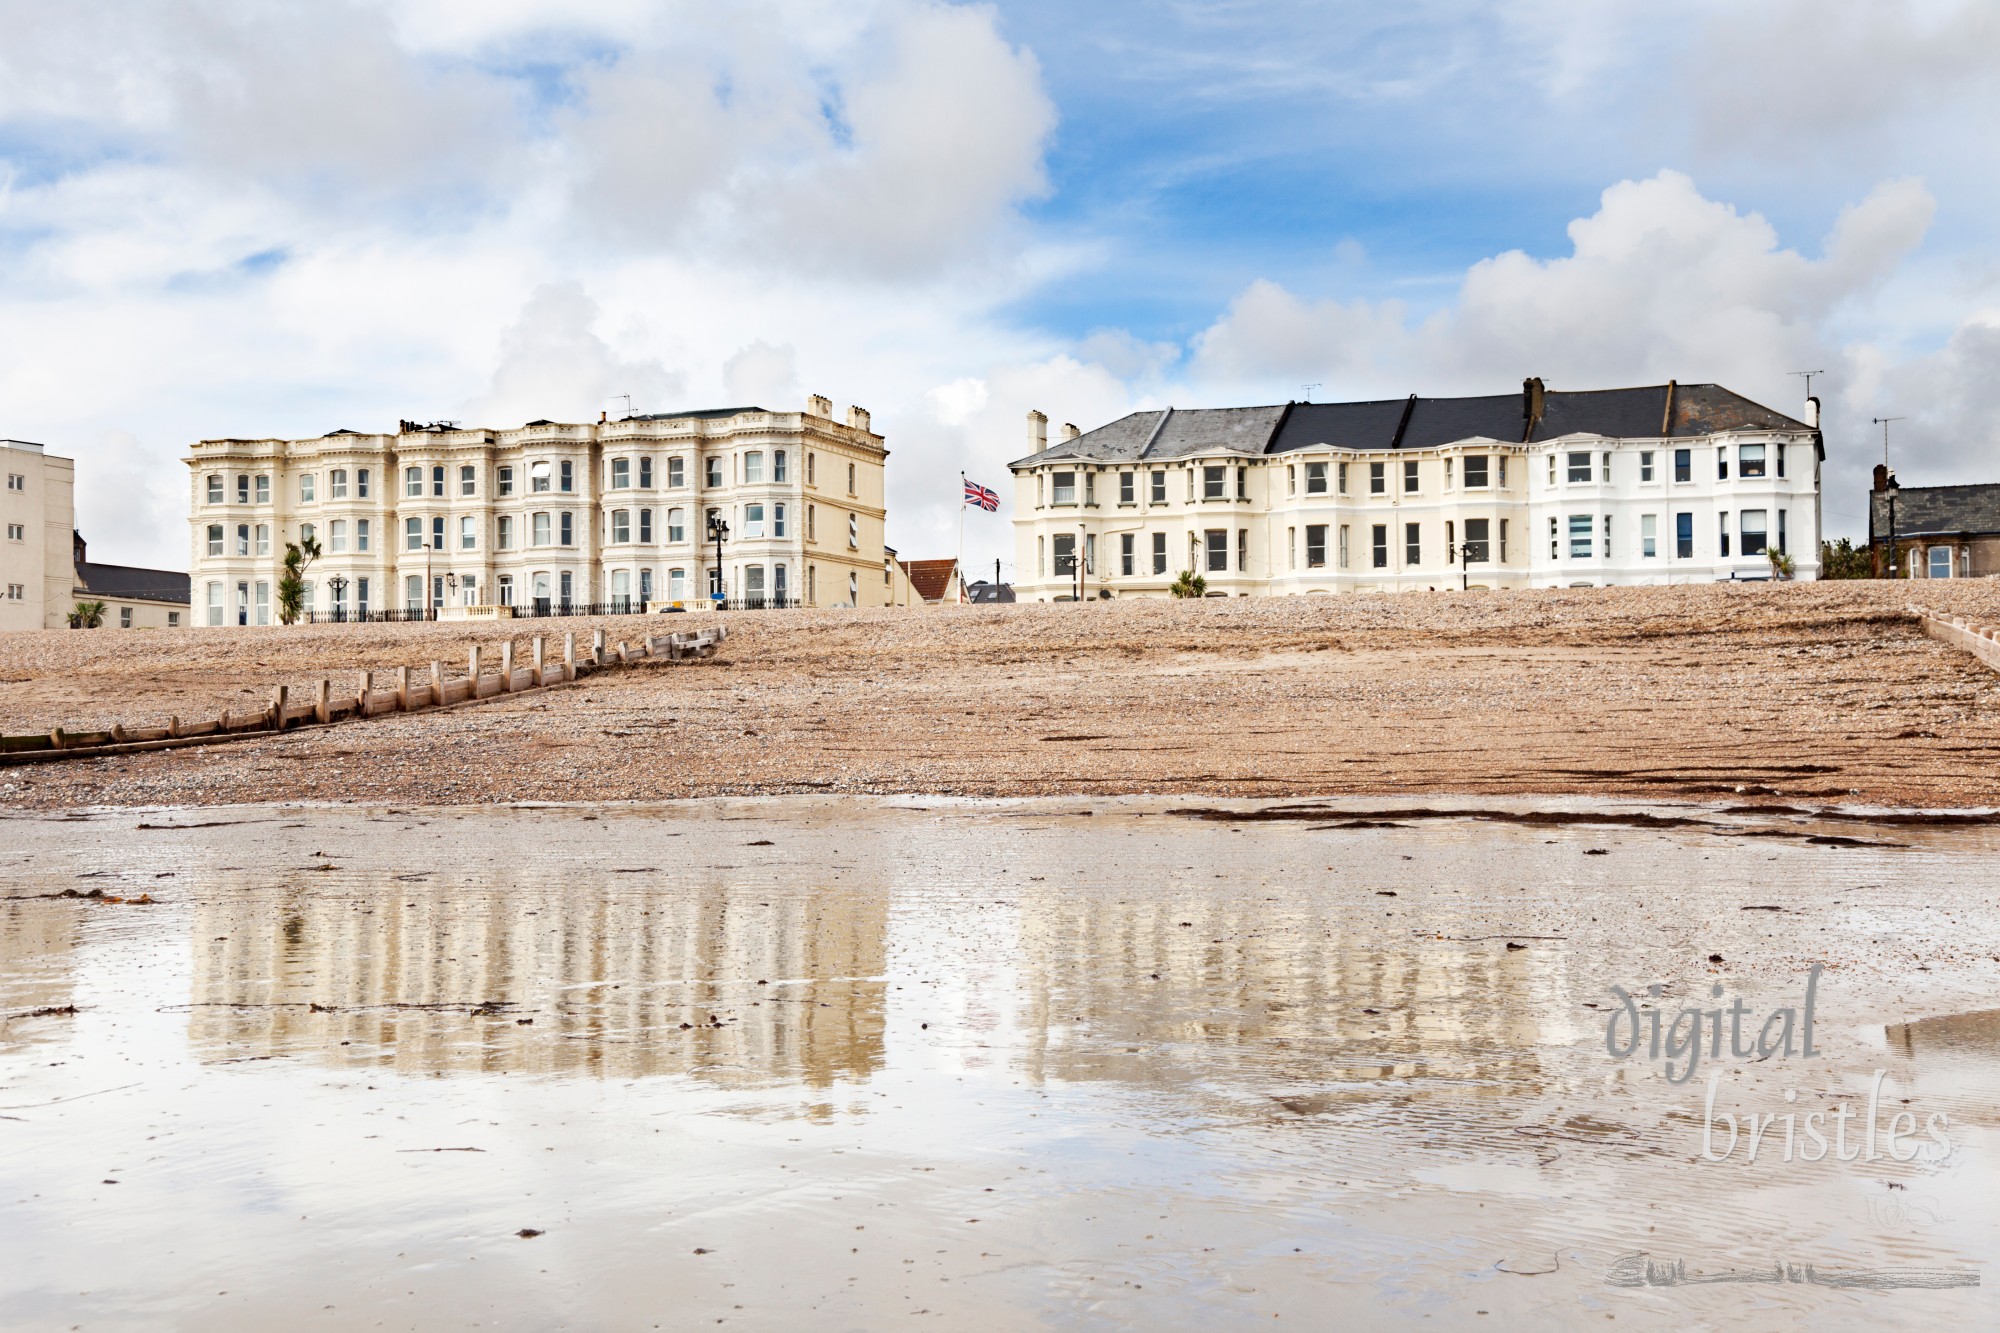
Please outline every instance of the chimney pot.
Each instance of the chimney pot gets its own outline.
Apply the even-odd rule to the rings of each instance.
[[[1078,438],[1082,432],[1074,423],[1065,423],[1062,428],[1061,439],[1065,442]]]
[[[1039,452],[1047,447],[1047,415],[1037,410],[1032,410],[1027,414],[1028,434],[1032,452]]]

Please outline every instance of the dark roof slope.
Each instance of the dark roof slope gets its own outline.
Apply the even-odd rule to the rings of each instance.
[[[687,419],[722,419],[748,413],[764,413],[768,410],[757,406],[733,407],[689,410],[674,412],[636,414],[622,419],[627,420],[652,421]]]
[[[1689,437],[1730,430],[1808,430],[1806,425],[1715,384],[1675,384],[1592,391],[1545,391],[1539,418],[1529,421],[1527,393],[1256,407],[1135,413],[1033,456],[1036,463],[1071,459],[1117,462],[1221,452],[1272,454],[1323,446],[1373,450],[1433,448],[1479,437],[1514,443],[1584,434],[1615,438]]]
[[[95,597],[118,598],[188,604],[190,600],[190,578],[187,573],[87,562],[75,565],[79,591],[88,593]]]
[[[1542,416],[1531,436],[1522,437],[1520,400],[1515,399],[1515,435],[1506,438],[1547,440],[1573,434],[1588,434],[1616,438],[1661,437],[1666,419],[1668,385],[1597,391],[1559,391],[1546,393]],[[1691,389],[1677,385],[1673,391],[1678,404]]]
[[[1070,441],[1063,442],[1033,456],[1038,462],[1073,458],[1097,461],[1129,461],[1175,458],[1219,452],[1259,455],[1267,451],[1269,440],[1288,409],[1282,406],[1208,409],[1172,409],[1131,414]]]
[[[1295,449],[1323,446],[1359,448],[1380,448],[1393,438],[1409,404],[1407,399],[1344,403],[1298,404],[1294,406],[1276,435],[1268,452],[1283,452]]]
[[[1896,491],[1896,537],[1983,535],[2000,534],[2000,484],[1972,484],[1948,486],[1903,488]],[[1871,491],[1870,540],[1886,541],[1888,537],[1888,491]]]
[[[1727,430],[1796,430],[1811,429],[1802,422],[1757,403],[1721,386],[1712,384],[1677,385],[1671,434],[1676,437],[1698,435]]]

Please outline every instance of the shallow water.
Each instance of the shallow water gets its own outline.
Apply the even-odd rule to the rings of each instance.
[[[1349,1326],[1898,1327],[1994,1326],[2000,1057],[2000,832],[1740,816],[1684,807],[1692,828],[1395,818],[1398,802],[1333,803],[1325,816],[1249,823],[1172,813],[1182,802],[864,802],[826,799],[481,811],[225,810],[0,822],[0,1324],[10,1329],[881,1327]],[[1800,1008],[1814,961],[1817,1057],[1707,1058],[1679,1085],[1660,1061],[1606,1051],[1614,985],[1661,1007]],[[1857,1157],[1783,1161],[1778,1136],[1702,1161],[1708,1074],[1723,1113],[1864,1112],[1879,1069],[1878,1116],[1949,1117],[1916,1160]],[[1502,810],[1631,814],[1638,806],[1510,802]],[[65,890],[157,899],[152,905],[36,896]]]

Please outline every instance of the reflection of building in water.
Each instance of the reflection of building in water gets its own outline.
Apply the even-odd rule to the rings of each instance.
[[[1993,1109],[2000,1106],[2000,1010],[1985,1010],[1917,1020],[1884,1028],[1887,1052],[1910,1062],[1907,1070],[1891,1068],[1890,1076],[1905,1085],[1895,1095],[1921,1098],[1926,1110],[1945,1110],[1956,1120],[1990,1126],[2000,1122]]]
[[[73,963],[88,906],[74,902],[42,900],[0,903],[0,1015],[25,1014],[35,1010],[67,1006],[74,1002]],[[0,1025],[0,1045],[40,1040],[56,1033],[46,1020],[23,1019]]]
[[[1343,941],[1340,913],[1301,914],[1289,898],[1281,914],[1262,901],[1174,893],[1121,902],[1099,893],[1023,903],[1024,1071],[1034,1078],[1106,1079],[1165,1084],[1217,1078],[1292,1091],[1279,1100],[1302,1111],[1338,1105],[1342,1084],[1380,1105],[1383,1080],[1405,1084],[1413,1095],[1440,1084],[1530,1092],[1548,1079],[1537,1047],[1552,1037],[1544,1012],[1548,992],[1561,989],[1557,956],[1506,952],[1498,945],[1415,940],[1391,949]]]
[[[195,920],[191,1039],[217,1057],[299,1051],[337,1062],[386,1063],[411,1071],[581,1073],[612,1077],[684,1073],[716,1078],[799,1079],[815,1087],[871,1074],[882,1059],[886,904],[867,893],[670,884],[652,874],[577,886],[528,864],[502,888],[436,880],[290,888],[203,901]]]

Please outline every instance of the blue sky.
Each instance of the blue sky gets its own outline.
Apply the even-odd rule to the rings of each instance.
[[[204,435],[304,435],[431,416],[505,425],[536,416],[589,416],[626,393],[647,409],[749,399],[788,407],[812,391],[867,405],[891,443],[891,538],[908,556],[946,554],[957,544],[956,471],[1001,484],[1031,407],[1087,428],[1139,407],[1341,397],[1493,391],[1535,374],[1563,387],[1709,378],[1794,409],[1798,369],[1826,369],[1829,529],[1857,531],[1874,414],[1897,414],[1904,481],[1994,480],[2000,413],[2000,196],[1989,138],[1999,120],[2000,8],[1971,0],[1584,0],[1130,3],[748,0],[728,6],[648,0],[350,0],[102,0],[87,7],[0,3],[0,434],[42,440],[80,460],[80,521],[103,558],[176,565],[186,558],[184,447]],[[970,526],[967,558],[1011,557],[1004,521]]]

